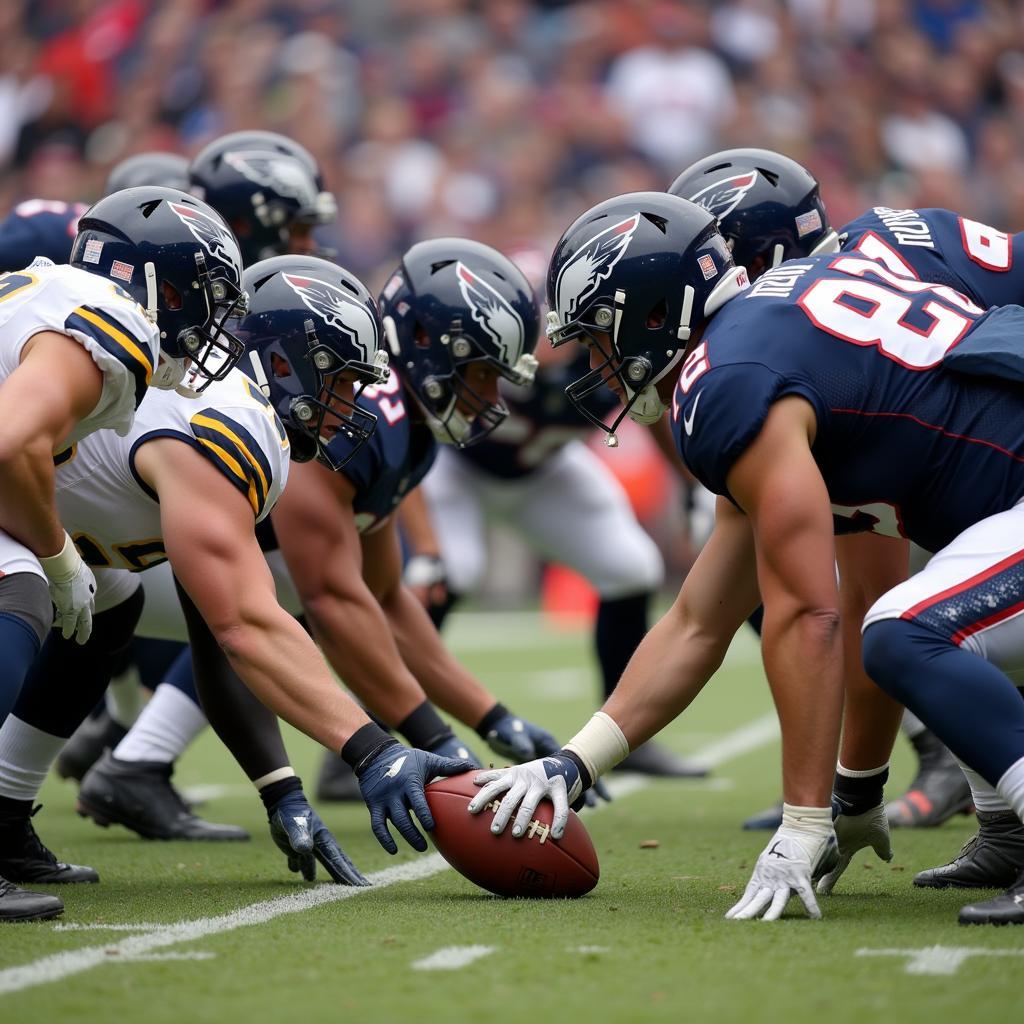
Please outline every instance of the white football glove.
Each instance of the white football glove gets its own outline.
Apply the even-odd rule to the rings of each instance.
[[[827,895],[831,893],[836,882],[848,866],[853,856],[860,850],[870,846],[881,860],[888,862],[893,858],[888,822],[883,801],[867,812],[854,816],[841,814],[833,821],[838,843],[838,861],[833,868],[820,875],[816,888],[818,894]]]
[[[779,920],[793,892],[799,895],[810,917],[819,920],[821,915],[812,887],[812,878],[829,871],[835,866],[838,856],[836,835],[832,823],[831,808],[794,807],[785,803],[782,824],[759,857],[743,896],[725,915],[728,919],[753,919],[763,915],[763,921]]]
[[[60,628],[64,639],[69,639],[73,634],[78,644],[85,644],[91,634],[96,581],[92,571],[83,561],[70,537],[65,533],[65,544],[58,554],[38,559],[48,579],[51,599],[56,609],[54,625]]]
[[[468,805],[469,813],[477,814],[499,796],[505,794],[491,824],[492,833],[501,834],[518,807],[512,830],[513,836],[517,838],[522,836],[533,818],[537,806],[542,799],[549,799],[555,805],[550,836],[555,839],[561,839],[567,823],[570,805],[582,796],[582,784],[577,764],[564,754],[531,761],[505,769],[486,771],[475,776],[474,783],[483,787]]]

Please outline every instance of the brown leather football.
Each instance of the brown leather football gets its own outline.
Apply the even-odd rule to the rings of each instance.
[[[449,864],[475,884],[498,895],[510,897],[579,897],[592,890],[599,880],[599,864],[593,844],[579,817],[571,810],[564,836],[558,841],[549,836],[554,806],[543,799],[522,838],[512,838],[511,821],[501,835],[491,834],[490,827],[499,802],[494,801],[475,816],[467,811],[468,802],[481,790],[472,781],[480,770],[474,770],[463,774],[436,780],[424,789],[435,824],[432,838],[436,847]]]

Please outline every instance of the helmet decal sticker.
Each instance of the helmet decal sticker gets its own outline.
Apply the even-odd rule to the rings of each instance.
[[[283,273],[282,277],[289,286],[301,299],[305,306],[322,318],[328,325],[348,335],[349,342],[360,350],[362,361],[370,362],[379,345],[379,340],[376,321],[369,311],[360,304],[348,298],[342,290],[334,285],[309,277]],[[372,339],[372,345],[367,343],[366,338]]]
[[[260,151],[232,151],[224,154],[224,161],[249,180],[260,186],[273,189],[280,195],[294,199],[304,206],[315,204],[319,191],[308,172],[293,158],[282,155]]]
[[[220,220],[210,216],[191,205],[169,202],[170,208],[188,228],[191,234],[199,241],[209,254],[220,261],[233,264],[237,268],[241,268],[242,260],[237,241],[229,228]]]
[[[555,287],[555,305],[560,322],[565,325],[576,315],[583,305],[597,290],[601,282],[607,279],[626,251],[639,223],[640,212],[605,229],[587,241],[562,267],[559,271]]]
[[[485,331],[497,345],[502,362],[509,366],[514,366],[522,353],[525,340],[525,331],[521,317],[500,293],[460,261],[456,265],[456,275],[462,296],[470,311],[473,321]]]
[[[690,201],[701,206],[720,219],[724,218],[736,208],[757,180],[757,171],[751,171],[744,174],[731,176],[717,181],[689,197]]]

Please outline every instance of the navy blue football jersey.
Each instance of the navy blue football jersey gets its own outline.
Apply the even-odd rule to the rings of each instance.
[[[357,492],[353,504],[358,532],[369,531],[390,516],[406,494],[418,485],[433,463],[437,447],[429,428],[424,424],[410,420],[407,398],[397,373],[393,371],[385,384],[365,387],[358,398],[358,404],[377,415],[377,424],[372,436],[340,471],[350,480]]]
[[[944,209],[895,210],[876,206],[841,229],[842,251],[859,254],[881,262],[895,273],[950,286],[962,292],[983,308],[1012,304],[1024,304],[1024,233],[1012,235]]]
[[[526,387],[502,387],[502,397],[510,411],[510,416],[482,442],[461,450],[461,455],[489,474],[500,478],[515,479],[530,474],[567,443],[590,436],[594,428],[573,405],[565,393],[566,387],[589,370],[589,355],[582,349],[575,359],[565,364],[539,367],[534,384]],[[601,419],[619,406],[618,400],[610,390],[602,388],[586,400],[592,412]]]
[[[0,273],[25,268],[38,256],[46,257],[56,264],[64,264],[68,262],[73,241],[76,235],[78,220],[88,207],[84,204],[32,199],[21,203],[0,223]]]
[[[877,261],[843,253],[791,261],[767,273],[713,317],[703,339],[684,363],[673,399],[673,424],[680,453],[694,474],[714,492],[728,496],[727,476],[734,463],[759,433],[772,404],[786,395],[800,395],[812,405],[818,421],[813,453],[830,494],[838,532],[862,530],[910,538],[929,551],[938,550],[974,522],[1010,507],[1024,495],[1024,393],[1007,381],[960,376],[942,365],[947,353],[966,338],[1000,329],[999,310],[989,313],[954,289],[897,275]]]

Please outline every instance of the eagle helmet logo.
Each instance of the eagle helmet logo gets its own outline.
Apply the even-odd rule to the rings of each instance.
[[[639,223],[641,214],[639,212],[597,233],[578,249],[559,271],[555,287],[555,305],[559,320],[564,325],[569,323],[578,313],[590,297],[595,294],[600,284],[607,279],[627,250]]]
[[[378,327],[375,319],[364,306],[347,298],[340,288],[318,279],[285,273],[283,279],[302,301],[305,306],[320,317],[331,327],[346,335],[348,341],[359,350],[363,362],[372,362],[379,345]]]
[[[473,320],[496,344],[502,361],[505,365],[514,366],[522,355],[525,339],[525,330],[521,317],[501,294],[461,261],[456,264],[456,276],[463,299],[469,309]]]
[[[282,196],[294,199],[302,206],[312,206],[316,202],[318,191],[308,172],[294,159],[276,154],[259,151],[232,151],[224,154],[224,161],[247,179],[262,187],[272,189]]]
[[[208,215],[196,207],[170,201],[169,206],[196,239],[211,256],[222,262],[232,264],[238,271],[242,266],[242,258],[236,238],[226,224],[214,217]]]
[[[706,209],[720,220],[733,212],[755,183],[758,171],[754,170],[743,174],[721,179],[709,185],[690,197],[690,201]]]

